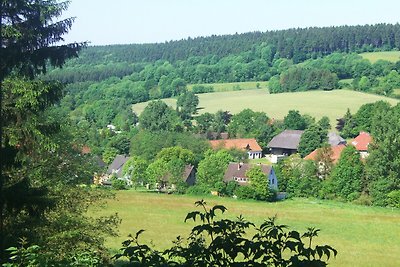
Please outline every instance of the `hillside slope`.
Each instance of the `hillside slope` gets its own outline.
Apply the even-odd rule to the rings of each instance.
[[[265,111],[269,117],[282,120],[289,110],[293,109],[298,110],[303,114],[308,114],[318,119],[324,116],[328,116],[332,123],[344,114],[349,107],[352,112],[357,111],[360,106],[364,104],[382,100],[386,101],[393,105],[397,104],[399,101],[391,98],[348,90],[318,91],[312,91],[292,93],[270,94],[264,90],[260,89],[239,91],[209,93],[199,95],[199,114],[207,112],[213,113],[219,110],[227,110],[233,113],[237,113],[246,108],[249,108],[255,111]],[[133,110],[139,114],[147,106],[148,102],[133,105]],[[169,105],[175,108],[176,98],[162,99]]]

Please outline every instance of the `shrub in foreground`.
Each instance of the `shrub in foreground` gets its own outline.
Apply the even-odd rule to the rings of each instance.
[[[178,236],[172,247],[163,251],[154,250],[147,245],[139,243],[139,237],[144,230],[138,231],[135,236],[130,235],[128,240],[124,241],[120,253],[114,256],[115,259],[125,258],[130,262],[125,266],[236,266],[327,266],[327,262],[332,255],[336,257],[337,251],[329,245],[313,245],[314,238],[318,236],[319,229],[310,228],[303,234],[293,230],[289,230],[287,226],[276,224],[276,218],[270,218],[257,227],[240,216],[235,220],[224,219],[216,220],[216,211],[224,213],[227,209],[219,204],[207,210],[205,201],[201,200],[195,203],[201,210],[188,213],[185,220],[199,220],[199,224],[194,226],[187,239]],[[249,239],[246,232],[251,229],[255,229],[255,234]]]

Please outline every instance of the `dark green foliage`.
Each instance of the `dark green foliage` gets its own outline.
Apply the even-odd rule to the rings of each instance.
[[[148,104],[139,117],[139,124],[141,128],[147,130],[151,132],[166,131],[173,131],[182,129],[182,124],[176,112],[169,107],[163,101],[159,100],[157,101],[153,101]]]
[[[337,256],[337,251],[329,245],[313,245],[314,238],[318,236],[320,229],[310,228],[303,234],[293,230],[288,230],[287,225],[277,225],[275,217],[268,219],[258,227],[239,216],[236,220],[222,219],[216,220],[217,212],[224,213],[227,209],[219,204],[207,210],[205,201],[201,200],[195,203],[201,210],[188,213],[185,220],[199,221],[198,225],[194,226],[187,240],[179,236],[173,243],[172,247],[163,251],[154,250],[145,244],[141,244],[138,239],[144,230],[138,231],[135,236],[129,235],[129,239],[123,242],[123,246],[120,253],[114,256],[116,259],[125,258],[130,262],[125,266],[233,266],[308,266],[327,266],[326,262],[333,256]],[[255,230],[255,234],[248,239],[247,231]]]
[[[112,181],[112,185],[113,189],[118,190],[122,190],[126,189],[127,185],[125,181],[120,179],[115,179]]]
[[[342,117],[343,122],[343,125],[339,126],[342,128],[340,129],[339,129],[342,137],[346,139],[347,138],[353,138],[357,136],[359,134],[357,122],[353,115],[351,114],[349,109],[347,109],[347,110],[343,118]]]
[[[233,115],[228,126],[229,137],[254,137],[261,133],[263,127],[267,124],[269,119],[267,115],[263,112],[255,112],[250,109],[245,109],[237,114]]]
[[[388,193],[394,190],[398,190],[400,186],[400,174],[398,170],[400,169],[400,142],[399,138],[400,126],[400,106],[399,104],[389,110],[389,111],[375,114],[374,121],[371,131],[373,138],[373,144],[370,144],[369,149],[370,154],[367,159],[366,170],[366,177],[370,194],[373,198],[373,203],[377,205],[386,205],[386,198]]]
[[[186,91],[178,97],[176,105],[177,107],[177,111],[180,116],[183,120],[188,119],[192,119],[192,115],[196,114],[199,101],[198,97],[192,92]]]
[[[115,62],[114,66],[121,65],[125,62],[154,62],[158,60],[181,63],[183,61],[189,60],[187,68],[196,64],[215,64],[219,59],[232,55],[242,54],[250,61],[256,54],[266,66],[271,66],[274,58],[293,58],[296,63],[311,58],[316,58],[328,55],[334,52],[354,52],[371,51],[375,49],[382,49],[391,50],[400,46],[398,41],[399,31],[399,24],[377,24],[375,25],[328,27],[321,28],[291,29],[278,31],[242,33],[242,34],[192,38],[184,40],[155,44],[140,44],[91,47],[82,53],[82,57],[74,61],[78,63],[87,62],[94,65],[99,65],[104,63]],[[130,69],[139,69],[143,66],[138,63]],[[102,68],[111,69],[113,68],[106,65]],[[70,75],[71,81],[74,76]],[[256,65],[251,67],[255,69]]]
[[[304,118],[301,115],[298,110],[289,110],[287,115],[284,118],[284,125],[285,129],[298,130],[304,130],[306,127],[306,122]]]
[[[337,75],[325,69],[304,67],[300,66],[295,66],[280,74],[279,80],[279,85],[276,77],[272,83],[271,93],[291,92],[313,90],[317,89],[330,90],[338,88],[338,79]]]
[[[280,190],[286,192],[288,197],[314,197],[318,196],[318,192],[321,185],[321,182],[316,175],[317,171],[315,164],[311,161],[301,159],[298,155],[294,154],[280,162],[275,170],[279,180],[279,184]]]
[[[255,192],[254,188],[253,188],[249,186],[238,186],[234,192],[234,194],[238,197],[236,198],[243,199],[254,199],[255,197]]]
[[[331,129],[330,121],[328,117],[327,116],[323,116],[318,122],[318,124],[323,130],[327,130],[327,131]]]
[[[68,6],[67,2],[58,3],[52,0],[48,1],[36,1],[30,0],[26,1],[19,0],[15,1],[1,1],[2,35],[1,54],[2,60],[0,66],[0,81],[9,74],[15,71],[20,74],[33,77],[46,71],[46,64],[49,62],[53,66],[61,67],[68,58],[75,57],[84,44],[70,44],[58,46],[53,45],[63,40],[62,35],[69,31],[73,22],[73,18],[69,18],[62,20],[57,20]]]
[[[323,129],[319,124],[314,124],[305,130],[301,137],[300,142],[298,148],[298,153],[303,157],[304,157],[316,149],[322,147],[322,145],[328,141],[327,130]]]
[[[210,150],[205,153],[205,157],[199,164],[197,171],[197,183],[208,186],[211,189],[215,189],[217,183],[222,182],[224,174],[229,163],[233,161],[233,157],[225,150],[214,151]]]
[[[363,189],[362,184],[364,177],[364,166],[361,161],[360,156],[357,150],[352,146],[347,146],[342,152],[339,160],[337,164],[334,168],[331,175],[331,179],[332,191],[336,196],[346,200],[351,201],[357,198]]]
[[[118,154],[129,154],[130,144],[130,140],[128,135],[124,133],[119,133],[121,134],[117,134],[111,138],[107,145],[109,147],[115,148],[118,152]]]
[[[214,92],[214,88],[212,86],[200,85],[194,85],[192,88],[192,92],[196,94],[200,94],[205,93]]]
[[[209,149],[209,145],[205,140],[197,138],[193,135],[189,133],[161,132],[154,133],[146,131],[141,131],[133,137],[131,141],[131,147],[130,154],[133,156],[138,156],[144,159],[149,161],[153,160],[156,156],[162,149],[175,146],[179,146],[183,148],[191,150],[195,156],[195,160],[194,164],[197,165],[204,156],[204,152]]]
[[[147,161],[142,158],[137,156],[133,156],[125,163],[122,170],[122,174],[125,176],[129,177],[132,183],[133,187],[135,187],[139,185],[144,185],[146,181],[146,170],[149,164]]]
[[[187,188],[186,193],[186,194],[195,195],[209,195],[210,193],[210,189],[207,185],[203,184],[196,184]]]
[[[253,198],[257,200],[266,201],[270,201],[274,200],[274,195],[272,191],[269,187],[269,181],[268,174],[263,173],[260,166],[254,166],[246,172],[246,178],[247,176],[250,180],[250,184],[249,186],[254,190],[254,194]]]
[[[387,102],[382,101],[378,101],[374,103],[369,103],[362,105],[359,109],[354,115],[355,124],[357,125],[357,131],[360,132],[362,131],[371,132],[372,128],[372,125],[378,123],[374,117],[377,115],[382,114],[386,114],[390,109],[390,104]]]
[[[226,183],[223,182],[223,186],[220,188],[218,188],[218,192],[223,196],[232,196],[234,195],[236,191],[239,186],[237,182],[235,181],[230,181]]]
[[[400,208],[400,190],[395,190],[391,192],[387,195],[387,199],[386,201],[387,205],[393,207]]]
[[[71,26],[73,18],[58,20],[69,3],[50,0],[17,0],[15,1],[1,1],[0,15],[1,19],[0,73],[1,95],[1,137],[0,216],[0,263],[7,261],[11,255],[16,260],[15,265],[26,266],[33,264],[40,266],[66,266],[76,262],[84,254],[90,254],[99,260],[99,264],[106,264],[107,252],[103,244],[105,235],[115,235],[114,228],[118,222],[115,216],[94,219],[88,216],[87,209],[107,195],[103,192],[86,188],[95,170],[94,159],[89,155],[81,154],[82,143],[78,142],[70,122],[62,112],[54,112],[54,107],[64,93],[61,83],[36,78],[45,72],[48,66],[59,67],[69,58],[74,57],[84,44],[74,44],[58,45]],[[37,245],[22,248],[16,248],[21,237],[25,237],[28,243]],[[75,107],[74,98],[67,102],[70,107]],[[4,247],[11,247],[6,253]]]
[[[212,130],[212,128],[211,127],[214,122],[214,115],[208,112],[207,112],[195,117],[197,127],[197,132],[202,133],[206,133]]]

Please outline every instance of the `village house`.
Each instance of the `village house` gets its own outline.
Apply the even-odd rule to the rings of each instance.
[[[338,144],[340,145],[331,146],[332,152],[331,159],[333,164],[336,164],[338,161],[340,157],[341,153],[346,146],[347,145],[342,144]],[[317,157],[318,151],[322,148],[317,148],[319,149],[316,149],[306,156],[304,159],[308,160],[312,160],[315,161]]]
[[[183,171],[182,175],[182,179],[188,186],[192,186],[195,184],[196,180],[196,171],[193,165],[186,165]],[[169,189],[175,190],[176,189],[176,185],[170,183],[171,174],[168,174],[161,178],[161,179],[160,183],[157,183],[156,186],[159,190],[164,191],[165,191]]]
[[[129,185],[131,182],[129,178],[125,177],[123,177],[122,172],[123,167],[125,163],[129,160],[129,157],[125,155],[117,155],[114,159],[113,161],[108,167],[106,174],[101,176],[99,183],[99,184],[109,186],[111,185],[111,179],[112,177],[116,177],[117,179],[124,180]]]
[[[268,184],[269,188],[277,190],[278,188],[278,183],[276,175],[274,170],[272,166],[264,164],[256,164],[258,165],[243,163],[230,163],[227,168],[226,172],[225,172],[223,181],[227,183],[227,182],[232,181],[236,181],[240,185],[245,186],[252,182],[250,180],[246,175],[246,172],[250,169],[255,166],[260,166],[262,171],[268,178]]]
[[[242,150],[247,152],[249,160],[250,159],[257,159],[262,158],[262,149],[254,138],[250,138],[244,139],[237,139],[215,140],[211,140],[209,141],[213,149],[218,149],[222,148],[229,149],[237,149]]]
[[[338,134],[334,132],[329,132],[328,135],[328,144],[332,146],[342,145],[346,145],[347,141]]]
[[[360,132],[360,133],[351,143],[359,152],[362,159],[364,159],[369,155],[368,151],[368,147],[371,142],[372,142],[372,138],[370,134],[366,132]]]
[[[270,154],[267,158],[273,163],[277,163],[279,160],[291,155],[297,152],[301,137],[304,131],[300,130],[286,130],[281,133],[277,135],[269,142],[267,146],[270,150]]]

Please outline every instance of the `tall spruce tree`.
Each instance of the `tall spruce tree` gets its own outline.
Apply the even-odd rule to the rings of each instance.
[[[93,246],[101,253],[101,234],[96,229],[98,223],[84,217],[89,203],[96,199],[90,192],[83,193],[71,184],[84,181],[77,178],[93,174],[84,170],[86,166],[81,155],[74,148],[70,138],[67,125],[61,125],[61,119],[47,110],[62,97],[62,87],[60,83],[40,80],[36,77],[46,71],[47,66],[59,67],[69,58],[76,56],[85,43],[58,45],[63,40],[62,36],[70,29],[73,19],[57,20],[68,6],[68,2],[58,2],[54,0],[1,0],[0,13],[0,63],[1,143],[0,210],[0,262],[6,261],[4,248],[16,245],[20,237],[27,237],[30,242],[46,246],[46,253],[53,253],[45,258],[49,261],[55,260],[51,265],[62,262],[73,254]],[[78,225],[82,232],[76,234]],[[84,168],[78,168],[83,164]]]

